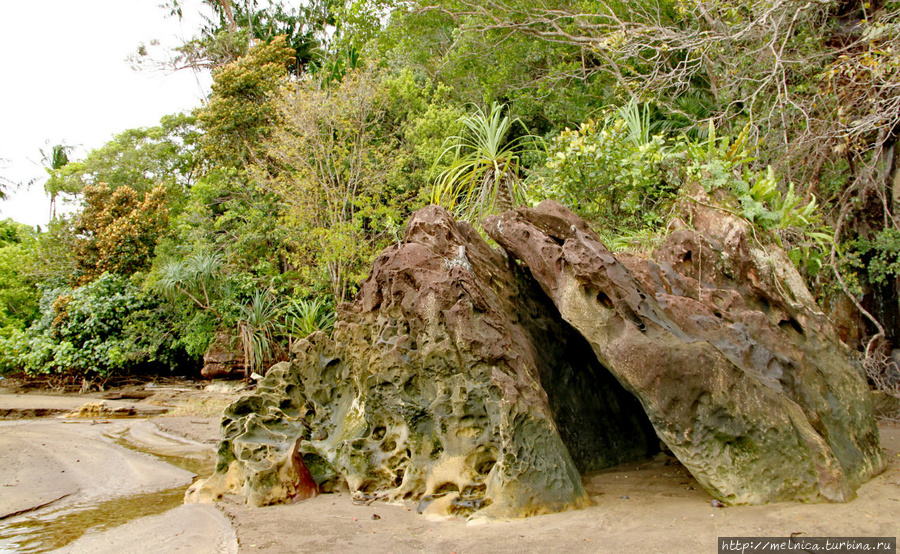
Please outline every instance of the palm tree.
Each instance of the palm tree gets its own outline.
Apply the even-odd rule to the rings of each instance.
[[[4,200],[8,198],[8,194],[7,192],[8,188],[14,186],[14,182],[3,176],[0,176],[0,200]],[[6,158],[0,158],[0,163],[2,163],[5,169],[7,160]]]
[[[59,192],[59,188],[56,184],[56,172],[66,166],[70,161],[68,155],[74,147],[63,144],[52,145],[49,151],[41,150],[42,160],[45,165],[45,169],[50,176],[50,178],[45,185],[45,190],[49,193],[51,198],[50,209],[50,218],[55,220],[56,214],[56,198]]]
[[[199,250],[182,260],[172,260],[163,265],[157,270],[154,287],[163,297],[174,300],[182,296],[187,297],[194,305],[203,310],[207,310],[221,318],[215,307],[215,301],[228,295],[227,289],[229,284],[223,273],[224,267],[224,259],[221,254],[203,250]]]
[[[507,142],[503,142],[514,124],[521,121],[502,114],[504,107],[493,103],[489,114],[485,114],[479,107],[474,114],[464,116],[459,120],[463,127],[462,135],[448,137],[445,146],[435,165],[448,156],[452,156],[450,166],[438,175],[432,194],[432,203],[444,206],[461,218],[470,221],[478,221],[488,214],[512,208],[516,205],[524,203],[525,195],[522,175],[524,171],[521,155],[525,142],[536,138],[531,135],[523,136]]]

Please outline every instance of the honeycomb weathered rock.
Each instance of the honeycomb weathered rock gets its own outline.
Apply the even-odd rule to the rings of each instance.
[[[429,512],[518,517],[582,506],[587,502],[578,470],[598,469],[649,454],[659,443],[636,399],[599,365],[588,344],[566,324],[526,272],[499,251],[491,249],[470,225],[455,223],[445,210],[431,206],[416,213],[408,224],[405,240],[382,253],[354,303],[343,307],[332,339],[317,333],[296,345],[292,362],[275,365],[260,383],[258,391],[226,409],[216,474],[189,494],[210,497],[228,491],[239,492],[255,505],[286,501],[295,496],[298,478],[291,452],[297,444],[306,465],[324,491],[343,483],[360,498],[418,499]]]

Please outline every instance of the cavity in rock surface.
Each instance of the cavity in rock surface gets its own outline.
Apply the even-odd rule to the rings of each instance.
[[[694,228],[674,231],[650,260],[611,253],[584,221],[559,204],[547,200],[535,208],[517,209],[485,220],[485,231],[506,250],[524,263],[566,320],[589,342],[599,361],[639,398],[658,435],[707,490],[718,499],[733,504],[794,500],[848,501],[858,485],[883,469],[885,464],[864,376],[850,364],[847,350],[817,307],[783,250],[757,244],[746,222],[705,206],[709,199],[702,199],[689,209]]]
[[[213,498],[226,492],[240,493],[254,506],[288,501],[301,495],[294,446],[322,492],[345,484],[357,498],[416,499],[424,511],[490,517],[519,517],[583,506],[588,501],[578,471],[605,467],[648,455],[657,448],[658,440],[639,404],[599,363],[587,342],[558,316],[557,310],[525,270],[488,246],[468,223],[456,223],[444,209],[431,207],[416,212],[408,224],[404,241],[383,252],[354,302],[341,308],[333,338],[315,333],[295,346],[292,361],[272,367],[255,392],[226,409],[216,474],[188,493],[194,499]]]

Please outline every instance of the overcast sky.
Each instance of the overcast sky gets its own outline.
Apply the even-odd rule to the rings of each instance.
[[[199,105],[208,92],[209,77],[185,71],[174,74],[133,71],[126,59],[141,44],[157,39],[170,45],[195,34],[190,24],[167,17],[158,0],[29,0],[6,2],[0,22],[0,176],[13,181],[39,180],[30,190],[14,190],[12,199],[0,202],[0,219],[8,217],[29,225],[46,224],[49,213],[49,199],[42,193],[46,173],[42,167],[40,150],[61,143],[77,146],[75,157],[81,158],[87,151],[101,146],[116,134],[130,128],[155,126],[163,115],[190,110]]]

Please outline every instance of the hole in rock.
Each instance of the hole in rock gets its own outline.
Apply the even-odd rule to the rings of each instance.
[[[299,410],[290,397],[289,397],[282,400],[279,404],[279,408],[286,416],[296,417],[297,414],[299,414]]]
[[[477,484],[475,485],[468,485],[464,488],[462,492],[462,496],[483,496],[486,490],[486,484]]]
[[[388,440],[381,444],[380,448],[383,452],[388,453],[393,452],[397,446],[396,442],[392,440]]]
[[[372,480],[368,480],[361,485],[358,490],[366,494],[370,494],[374,493],[378,490],[379,486],[377,481]]]
[[[452,483],[447,482],[441,485],[434,491],[434,496],[438,496],[446,494],[452,492],[458,492],[459,490],[458,486]]]
[[[800,323],[793,318],[787,318],[789,319],[781,320],[778,324],[780,328],[785,329],[789,328],[794,330],[799,334],[803,335],[804,331]]]
[[[659,451],[659,440],[638,399],[623,387],[609,370],[600,363],[588,342],[558,315],[550,300],[546,299],[547,309],[553,313],[561,331],[556,337],[548,333],[534,337],[540,354],[541,382],[547,394],[551,410],[561,438],[579,471],[585,473],[652,456]],[[598,302],[613,304],[602,290],[597,296]]]
[[[481,498],[457,498],[451,502],[450,511],[451,514],[459,517],[467,517],[484,506],[485,500]]]
[[[386,428],[383,426],[376,426],[372,432],[371,437],[372,439],[377,441],[382,439],[386,433]]]
[[[480,475],[488,475],[493,468],[496,463],[496,459],[492,458],[488,458],[479,462],[475,467],[476,472]]]
[[[596,297],[598,302],[605,308],[610,310],[614,310],[614,305],[612,301],[608,295],[602,291],[599,291]]]

